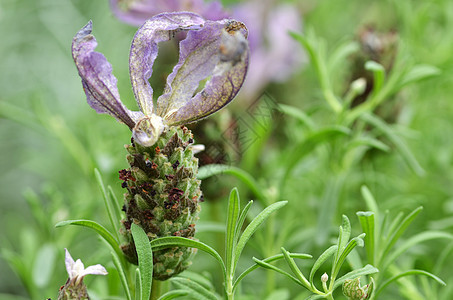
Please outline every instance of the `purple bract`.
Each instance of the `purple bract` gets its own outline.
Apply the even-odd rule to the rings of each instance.
[[[77,33],[72,42],[72,54],[80,75],[89,105],[99,113],[109,114],[127,125],[132,130],[134,139],[143,146],[150,146],[155,143],[166,126],[182,125],[200,120],[221,109],[235,97],[243,83],[248,69],[249,53],[246,28],[242,23],[232,20],[209,21],[194,13],[184,12],[158,14],[147,21],[138,29],[132,42],[129,63],[130,76],[134,94],[141,111],[137,112],[130,111],[122,104],[117,87],[117,80],[112,73],[112,67],[102,54],[94,51],[97,45],[96,40],[92,34],[92,25],[91,21]],[[180,31],[187,31],[187,37],[180,42],[179,60],[168,78],[164,94],[157,99],[157,106],[153,107],[153,91],[148,81],[152,73],[152,67],[158,53],[158,43],[172,39]],[[198,91],[199,82],[207,79],[202,91]]]

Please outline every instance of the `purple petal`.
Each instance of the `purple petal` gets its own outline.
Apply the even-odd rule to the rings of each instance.
[[[181,43],[180,61],[169,78],[166,92],[158,101],[159,109],[167,105],[165,109],[158,110],[169,125],[176,125],[190,123],[204,118],[217,111],[229,103],[236,95],[242,85],[247,72],[249,56],[248,44],[246,39],[247,31],[242,23],[232,20],[226,20],[218,22],[208,21],[204,29],[197,32],[189,32],[187,39]],[[193,97],[192,96],[198,86],[198,82],[207,78],[208,76],[212,76],[206,83],[204,89]]]
[[[199,82],[211,75],[215,67],[219,61],[219,50],[221,42],[221,35],[224,24],[220,22],[209,22],[209,20],[201,30],[191,31],[187,34],[187,38],[180,43],[179,63],[174,67],[173,71],[167,78],[167,85],[163,95],[157,99],[157,115],[164,116],[182,107],[194,94],[199,85]]]
[[[117,18],[126,23],[136,26],[140,26],[148,19],[160,13],[178,11],[189,11],[202,15],[205,19],[214,20],[220,20],[228,17],[228,15],[223,9],[222,5],[217,1],[206,3],[202,0],[110,0],[110,5],[113,12]]]
[[[151,115],[153,111],[153,91],[148,81],[152,74],[152,67],[158,53],[158,43],[165,41],[170,40],[175,33],[182,30],[200,29],[206,21],[195,13],[181,12],[183,13],[166,13],[158,15],[150,19],[139,29],[134,37],[131,48],[129,62],[131,82],[136,99],[143,112],[147,115]]]
[[[130,111],[121,103],[117,87],[117,80],[112,73],[112,67],[102,54],[94,51],[97,45],[95,37],[91,34],[92,30],[92,21],[82,28],[73,39],[72,48],[72,54],[80,76],[82,79],[82,84],[86,94],[88,103],[96,112],[108,114],[114,117],[119,121],[124,123],[132,129],[135,125],[137,114]]]

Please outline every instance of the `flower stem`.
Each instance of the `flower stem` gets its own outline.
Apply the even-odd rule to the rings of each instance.
[[[162,281],[157,280],[153,279],[152,284],[151,291],[150,300],[157,300],[162,294],[163,286]]]

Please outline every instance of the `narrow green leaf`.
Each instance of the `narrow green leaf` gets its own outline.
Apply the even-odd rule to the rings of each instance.
[[[367,264],[366,266],[360,269],[354,270],[337,279],[334,284],[333,286],[333,290],[334,290],[345,282],[345,280],[349,280],[362,276],[378,273],[380,271],[379,270],[371,265]]]
[[[360,49],[360,45],[355,41],[354,41],[349,40],[344,43],[340,45],[329,55],[327,65],[329,73],[330,73],[334,72],[337,67],[347,61],[349,56]]]
[[[379,212],[379,211],[377,203],[374,197],[368,187],[364,185],[361,187],[361,191],[362,197],[363,197],[368,208],[368,210],[372,211],[377,217]]]
[[[339,136],[346,136],[350,134],[350,129],[346,127],[336,125],[334,126],[328,126],[310,134],[290,152],[287,160],[286,167],[285,175],[284,180],[288,177],[292,170],[298,163],[298,162],[308,154],[312,152],[316,147],[323,143],[331,141]]]
[[[393,246],[401,236],[407,228],[413,221],[418,214],[422,211],[423,207],[420,206],[414,210],[407,216],[404,219],[395,230],[394,232],[390,233],[391,235],[385,246],[381,256],[383,260],[387,255]]]
[[[282,247],[281,250],[285,260],[293,273],[298,280],[309,289],[311,285],[307,280],[296,264],[293,258],[291,258],[290,253],[287,251]]]
[[[142,284],[140,270],[139,268],[136,268],[135,277],[135,300],[148,300],[141,297],[143,297],[142,290]]]
[[[185,296],[186,296],[190,293],[188,291],[181,289],[176,289],[178,290],[173,290],[166,293],[157,299],[160,300],[169,300]]]
[[[224,277],[226,282],[226,270],[225,265],[220,255],[212,248],[204,243],[186,238],[180,237],[161,237],[163,238],[158,238],[151,241],[151,245],[152,249],[156,251],[168,248],[177,246],[186,247],[196,248],[200,250],[204,251],[210,255],[217,260],[221,267]]]
[[[115,216],[110,203],[108,195],[103,182],[102,177],[100,173],[96,167],[94,170],[95,176],[102,194],[104,202],[112,228],[114,229],[116,239],[119,240],[118,232],[119,232],[118,226],[119,220],[119,218]]]
[[[132,223],[131,227],[131,231],[135,245],[137,253],[138,258],[138,262],[141,276],[140,281],[142,285],[141,292],[141,298],[145,300],[149,299],[151,290],[153,270],[153,256],[148,236],[147,235],[142,228],[134,223]]]
[[[254,177],[245,171],[239,168],[231,166],[218,164],[216,165],[213,164],[201,167],[200,166],[198,173],[197,178],[201,180],[208,178],[215,175],[224,174],[228,174],[234,176],[240,180],[251,190],[254,195],[262,201],[265,201],[265,197],[261,190],[261,188],[254,178]]]
[[[303,111],[296,107],[283,104],[279,104],[277,107],[278,110],[283,113],[287,115],[295,118],[303,123],[308,129],[313,130],[314,130],[316,126],[313,120]]]
[[[244,231],[239,240],[235,249],[233,267],[233,271],[235,270],[237,263],[242,252],[246,244],[250,238],[257,229],[269,216],[273,212],[277,210],[286,205],[289,201],[279,201],[267,207],[258,215],[254,218]]]
[[[358,217],[364,233],[366,234],[365,239],[365,248],[367,255],[368,260],[370,264],[374,264],[375,260],[375,225],[374,212],[358,212],[356,213]]]
[[[187,294],[191,296],[195,299],[198,299],[203,300],[201,299],[212,300],[218,300],[217,296],[211,291],[207,289],[198,283],[194,281],[187,278],[179,277],[174,277],[171,281],[173,285],[174,285],[179,289],[184,289],[188,290],[189,294]]]
[[[416,270],[409,270],[399,274],[387,280],[383,283],[380,286],[376,291],[375,294],[375,298],[377,298],[380,293],[390,284],[395,281],[403,277],[413,275],[423,275],[435,280],[436,281],[440,284],[444,286],[447,284],[441,279],[433,274],[423,270],[419,270],[415,269]]]
[[[186,279],[197,282],[199,284],[208,290],[215,291],[215,288],[211,280],[201,274],[197,272],[192,272],[187,270],[180,274],[178,274],[178,277],[186,278]]]
[[[111,252],[111,257],[112,255],[113,262],[118,272],[119,277],[121,282],[123,286],[123,288],[126,294],[127,300],[132,300],[131,294],[130,293],[129,284],[126,277],[125,272],[120,261],[120,260],[115,252]]]
[[[331,278],[333,280],[336,278],[340,270],[340,269],[344,262],[346,258],[349,254],[356,246],[363,247],[364,243],[363,238],[365,235],[363,232],[362,234],[356,237],[349,241],[349,242],[342,252],[341,254],[336,261],[333,267]]]
[[[235,281],[233,285],[233,292],[236,289],[240,281],[247,275],[258,268],[260,266],[259,265],[255,263],[255,264],[246,269],[243,273],[241,273]],[[312,256],[308,254],[294,253],[290,253],[291,258],[306,259],[310,259],[313,257]],[[268,263],[284,258],[283,254],[279,254],[267,258],[263,260],[260,261]]]
[[[232,262],[234,261],[233,254],[234,256],[234,249],[237,242],[235,237],[237,222],[240,210],[240,201],[238,192],[237,188],[233,188],[231,192],[229,197],[227,219],[227,224],[226,241],[226,262],[227,274],[231,275],[233,268]]]
[[[363,136],[356,138],[350,142],[347,146],[352,149],[359,146],[366,146],[370,148],[374,148],[379,150],[383,152],[388,152],[392,149],[390,147],[377,139],[369,137]]]
[[[120,203],[113,190],[111,186],[109,184],[107,188],[110,202],[112,205],[114,209],[115,214],[115,218],[116,220],[120,220],[122,215],[122,211],[120,205]]]
[[[117,254],[120,258],[123,255],[120,249],[119,245],[117,241],[112,234],[101,225],[94,221],[88,220],[78,219],[80,220],[70,220],[62,221],[56,224],[55,228],[62,227],[69,225],[75,225],[84,227],[92,229],[96,231],[100,236],[106,240],[112,248]]]
[[[397,88],[398,90],[409,84],[414,83],[421,80],[441,74],[441,71],[437,68],[433,66],[429,65],[418,65],[413,67],[410,71],[405,74],[403,78],[399,84]]]
[[[253,256],[253,261],[261,267],[272,270],[284,275],[299,285],[306,287],[308,289],[310,288],[306,286],[295,277],[290,274],[287,272],[270,264],[258,259],[254,257]]]
[[[413,236],[405,241],[399,244],[397,248],[390,254],[388,256],[384,257],[380,268],[381,272],[385,272],[388,267],[393,262],[402,254],[410,248],[420,243],[435,239],[448,239],[453,240],[453,236],[452,234],[440,231],[426,231]]]
[[[380,64],[374,61],[367,61],[365,64],[365,69],[373,72],[374,79],[373,86],[373,94],[374,94],[378,93],[381,89],[383,85],[385,77],[385,71],[384,67]]]
[[[237,241],[239,238],[242,227],[246,219],[248,212],[251,207],[252,203],[253,205],[253,200],[250,200],[244,208],[241,213],[238,219],[238,220],[235,231],[235,240]]]
[[[351,232],[351,227],[350,222],[346,215],[342,215],[342,228],[340,242],[338,246],[340,251],[343,251],[346,246],[347,245],[350,238]]]
[[[370,113],[364,113],[359,116],[366,122],[372,125],[386,136],[396,148],[407,164],[413,171],[413,172],[419,176],[425,176],[425,170],[421,166],[409,148],[406,144],[400,137],[396,135],[394,130],[391,127],[378,117]]]
[[[310,272],[309,279],[310,282],[313,283],[314,276],[317,270],[322,266],[325,261],[335,253],[338,247],[337,245],[333,245],[330,247],[321,254],[315,262]]]

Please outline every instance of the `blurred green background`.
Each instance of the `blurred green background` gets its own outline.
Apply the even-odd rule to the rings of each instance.
[[[128,69],[128,51],[136,28],[120,23],[111,13],[107,0],[1,0],[0,5],[0,238],[0,298],[12,294],[28,297],[23,285],[34,281],[36,299],[55,296],[59,287],[65,280],[63,247],[68,247],[75,258],[81,257],[86,265],[101,263],[111,268],[107,247],[91,232],[78,228],[55,229],[54,224],[64,219],[89,218],[107,225],[107,218],[93,171],[96,166],[103,175],[104,182],[112,186],[118,198],[122,195],[117,171],[126,166],[123,145],[130,140],[130,131],[107,115],[98,115],[88,106],[70,51],[71,41],[76,32],[91,19],[99,45],[97,51],[102,52],[112,65],[117,78],[122,101],[132,110],[136,107],[130,87]],[[397,97],[403,107],[392,129],[403,139],[424,171],[418,174],[409,168],[399,152],[394,147],[387,153],[371,154],[349,172],[338,195],[338,206],[332,221],[334,233],[343,213],[348,215],[358,232],[360,227],[354,215],[356,211],[365,209],[360,193],[360,186],[365,183],[372,191],[382,210],[407,212],[422,204],[425,208],[410,231],[417,232],[428,229],[453,231],[453,2],[446,0],[419,1],[401,0],[344,0],[328,1],[290,1],[302,15],[305,28],[313,28],[318,36],[325,39],[330,49],[356,36],[362,26],[373,23],[379,31],[397,30],[399,37],[399,50],[410,63],[429,64],[441,70],[439,75],[404,88]],[[334,172],[321,162],[326,157],[313,155],[299,166],[288,184],[284,197],[301,213],[295,223],[302,230],[288,237],[296,249],[318,253],[324,245],[313,245],[313,229],[318,221],[320,200]],[[267,91],[278,102],[292,105],[314,115],[323,101],[313,68],[307,64],[287,82],[269,85]],[[256,158],[258,167],[247,170],[261,182],[273,185],[273,173],[278,172],[279,156],[293,142],[289,137],[297,135],[295,121],[279,119],[277,132],[283,134],[271,135],[263,154]],[[403,266],[424,268],[432,272],[437,257],[448,243],[437,240],[412,249],[412,257],[402,261]],[[208,199],[203,205],[202,220],[224,220],[211,214],[221,212],[229,190],[239,182],[222,180],[224,195],[217,193],[218,199]],[[339,94],[346,91],[350,64],[345,60],[331,81]],[[207,257],[200,254],[197,258],[194,270],[218,271]],[[453,285],[452,262],[448,259],[437,275]],[[97,294],[115,293],[104,278],[95,278]],[[7,260],[30,277],[24,280],[8,265]],[[316,116],[318,124],[331,122],[327,113]],[[229,107],[234,111],[241,110],[241,104],[236,102]],[[207,234],[198,238],[211,241],[216,237]],[[245,188],[240,193],[246,201],[249,196]],[[297,288],[288,283],[282,283],[286,287]],[[234,1],[221,1],[226,5]]]

